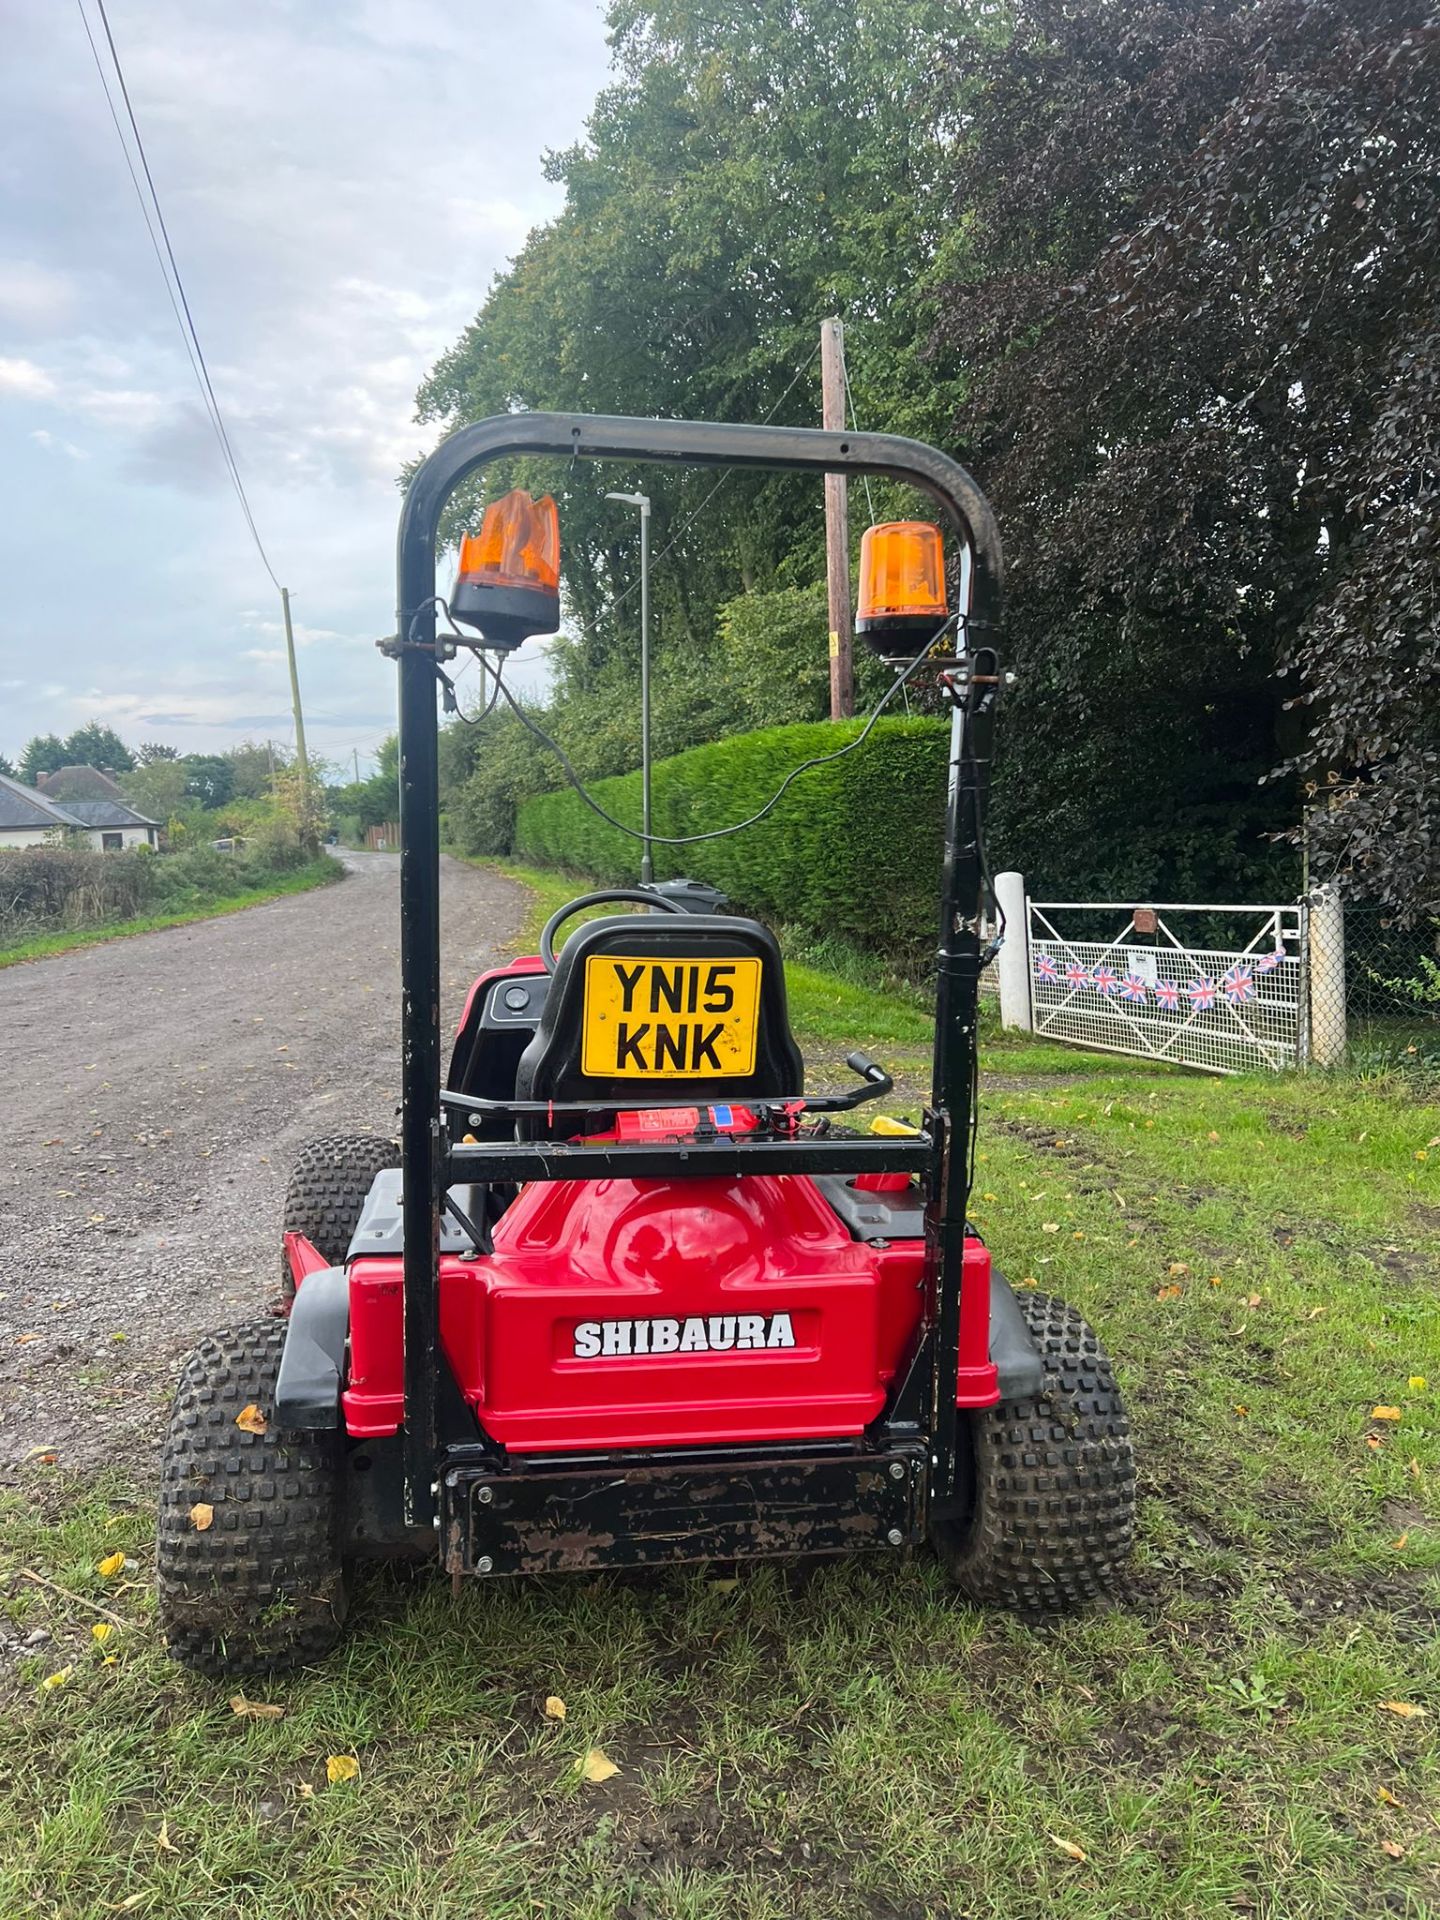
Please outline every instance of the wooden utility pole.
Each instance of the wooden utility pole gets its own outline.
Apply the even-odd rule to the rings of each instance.
[[[360,778],[358,768],[358,747],[352,747],[352,753],[354,768],[354,780],[358,784]]]
[[[296,740],[297,760],[303,788],[308,792],[309,782],[309,771],[292,623],[288,588],[281,587],[281,594]]]
[[[827,474],[824,480],[829,621],[830,714],[833,721],[853,715],[852,605],[849,564],[848,483],[843,475]],[[842,322],[833,316],[821,322],[822,425],[827,430],[844,431],[846,425]]]

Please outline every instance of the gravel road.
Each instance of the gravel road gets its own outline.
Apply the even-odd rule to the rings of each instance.
[[[62,1468],[114,1465],[148,1479],[179,1359],[202,1331],[263,1314],[278,1290],[278,1229],[289,1162],[304,1139],[332,1130],[390,1131],[399,1094],[398,854],[346,854],[343,882],[228,916],[0,970],[0,1059],[8,1169],[0,1205],[0,1478],[41,1449],[53,1449]],[[513,881],[444,860],[441,887],[444,1016],[449,1033],[473,976],[514,943],[526,901]]]

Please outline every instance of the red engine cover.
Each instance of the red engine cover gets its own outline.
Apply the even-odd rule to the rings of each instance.
[[[439,1269],[442,1344],[461,1388],[487,1433],[510,1449],[535,1452],[856,1435],[875,1417],[916,1333],[922,1305],[923,1243],[855,1244],[809,1178],[754,1176],[740,1182],[706,1179],[537,1183],[525,1188],[496,1228],[494,1254],[471,1259],[445,1255]],[[402,1417],[402,1280],[398,1257],[361,1257],[351,1264],[351,1373],[343,1404],[350,1433],[361,1436],[394,1432]],[[968,1404],[994,1401],[993,1372],[987,1362],[989,1254],[971,1242],[964,1271],[981,1345],[974,1358],[990,1380]]]

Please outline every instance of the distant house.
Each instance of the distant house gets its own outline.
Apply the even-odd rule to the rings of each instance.
[[[126,805],[113,782],[98,769],[67,768],[41,779],[41,785],[33,788],[0,774],[0,849],[42,846],[60,834],[83,836],[86,844],[100,851],[116,851],[137,846],[157,847],[159,825]],[[55,789],[60,781],[63,800]]]

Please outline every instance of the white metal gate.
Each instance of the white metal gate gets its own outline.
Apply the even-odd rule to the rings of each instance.
[[[1292,1068],[1306,1063],[1308,1049],[1305,1012],[1306,910],[1304,906],[1204,906],[1173,904],[1134,908],[1108,903],[1026,903],[1032,1025],[1034,1032],[1089,1047],[1181,1063],[1223,1073]]]

